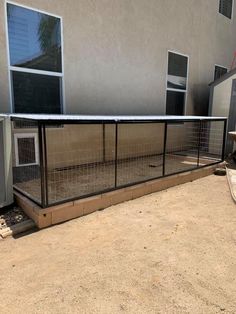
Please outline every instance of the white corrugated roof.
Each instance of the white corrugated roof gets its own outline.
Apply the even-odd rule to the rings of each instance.
[[[217,120],[226,119],[226,117],[220,117],[198,116],[179,116],[157,115],[101,115],[75,115],[41,114],[9,114],[10,118],[26,119],[38,121],[58,121],[62,120],[67,121],[65,120],[72,121],[112,121],[116,122],[121,121],[146,121],[175,120]],[[7,116],[5,115],[0,115],[1,116]]]

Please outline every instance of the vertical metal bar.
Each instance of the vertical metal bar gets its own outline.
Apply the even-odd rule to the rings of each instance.
[[[103,135],[102,133],[103,148],[103,162],[107,161],[106,160],[106,148],[105,143],[106,145],[105,140],[105,125],[103,122],[102,127],[102,131]]]
[[[166,164],[166,150],[167,134],[167,122],[165,122],[164,133],[164,137],[163,152],[163,176],[165,176]]]
[[[224,161],[225,157],[226,142],[227,132],[227,120],[224,120],[224,126],[223,137],[223,141],[222,152],[221,161]]]
[[[198,138],[198,145],[197,150],[198,148],[197,163],[197,167],[199,167],[200,161],[200,153],[201,137],[202,125],[202,121],[199,122]]]
[[[47,143],[46,139],[45,122],[43,125],[43,140],[44,156],[44,175],[45,191],[45,205],[48,206],[48,173],[47,156]]]
[[[117,188],[117,176],[118,160],[118,125],[116,121],[115,130],[115,188]]]
[[[41,192],[41,205],[42,207],[46,207],[45,196],[45,181],[44,174],[45,176],[44,167],[43,144],[42,129],[42,125],[39,121],[38,125],[38,129],[39,147],[39,152],[40,164],[40,168]]]

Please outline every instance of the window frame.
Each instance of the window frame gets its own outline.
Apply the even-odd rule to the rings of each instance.
[[[218,14],[219,14],[228,20],[232,22],[233,21],[234,13],[234,0],[232,0],[232,3],[231,16],[230,18],[225,15],[224,14],[220,12],[220,0],[218,2]]]
[[[167,58],[166,75],[166,81],[165,98],[165,113],[166,115],[167,107],[167,103],[166,105],[167,99],[167,92],[169,91],[180,92],[185,94],[184,105],[183,112],[183,116],[187,115],[186,114],[186,106],[188,95],[188,89],[189,71],[189,59],[190,59],[189,55],[181,53],[181,52],[174,50],[167,49]],[[171,53],[179,55],[187,58],[187,69],[186,84],[186,88],[185,90],[181,89],[169,88],[168,85],[168,75],[169,57],[169,53]]]
[[[38,137],[37,133],[15,133],[14,136],[14,144],[16,160],[15,159],[16,165],[16,167],[24,167],[28,166],[39,165],[39,156],[38,141]],[[35,163],[21,164],[19,161],[19,152],[18,139],[20,138],[34,138],[35,156]]]
[[[38,74],[59,77],[61,88],[60,96],[61,104],[61,114],[65,113],[65,91],[64,68],[64,47],[63,24],[63,18],[60,16],[38,9],[8,0],[5,0],[5,19],[6,41],[7,56],[8,70],[8,80],[9,88],[10,110],[13,114],[15,109],[14,104],[14,96],[12,76],[12,72],[15,71],[26,73]],[[32,69],[23,67],[11,66],[10,61],[10,55],[9,34],[8,23],[7,6],[8,4],[13,5],[34,11],[38,13],[45,14],[59,19],[61,28],[61,56],[62,72],[56,72],[41,70]]]
[[[224,66],[217,64],[215,64],[214,67],[213,77],[213,81],[218,80],[216,79],[215,78],[215,71],[216,67],[219,67],[227,70],[226,74],[227,72],[228,74],[228,68]]]

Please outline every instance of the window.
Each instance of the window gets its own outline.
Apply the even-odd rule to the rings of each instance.
[[[36,74],[32,74],[20,72],[12,72],[12,80],[14,88],[14,104],[16,112],[24,113],[28,113],[33,111],[35,113],[61,113],[60,108],[58,105],[58,99],[60,99],[60,81],[58,77]],[[33,100],[33,110],[32,107],[32,98]]]
[[[15,146],[16,166],[26,166],[35,165],[39,164],[38,149],[38,143],[37,134],[33,133],[34,134],[24,133],[26,134],[20,133],[19,134],[15,134]]]
[[[185,105],[187,89],[188,65],[188,56],[183,55],[168,51],[168,64],[167,81],[166,104],[166,115],[184,115],[185,109]]]
[[[220,13],[230,19],[232,18],[233,2],[233,0],[220,0],[219,3],[219,13]]]
[[[62,81],[63,77],[62,64],[61,23],[60,18],[9,3],[7,3],[7,15],[9,54],[9,65],[12,88],[12,99],[14,112],[19,113],[62,113]]]
[[[215,65],[214,77],[214,81],[218,79],[222,76],[227,73],[227,68],[221,66]]]

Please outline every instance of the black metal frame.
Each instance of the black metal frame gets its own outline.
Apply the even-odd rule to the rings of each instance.
[[[164,120],[158,120],[154,119],[146,120],[113,120],[69,120],[35,120],[24,118],[11,117],[13,121],[21,120],[30,121],[37,123],[38,127],[39,149],[41,189],[41,203],[24,191],[15,186],[14,189],[34,202],[41,207],[44,208],[62,204],[66,202],[73,201],[97,195],[102,193],[109,192],[119,189],[132,186],[138,184],[140,184],[159,179],[207,167],[220,163],[224,160],[225,156],[226,135],[227,127],[227,118],[207,119],[206,118],[200,119],[184,119],[180,120],[168,119],[168,117]],[[61,125],[64,124],[101,124],[103,129],[103,160],[105,157],[105,125],[110,124],[115,125],[115,157],[114,164],[115,162],[114,173],[114,187],[98,191],[81,196],[66,199],[61,201],[55,202],[49,204],[48,197],[48,178],[47,155],[47,147],[45,126]],[[164,124],[163,158],[162,165],[162,175],[160,176],[134,182],[122,185],[117,185],[118,157],[118,124],[129,124],[131,123],[139,124],[160,123]],[[166,174],[166,144],[167,140],[168,124],[174,124],[180,122],[182,123],[187,122],[199,122],[198,146],[197,149],[197,160],[196,167],[168,174]],[[224,122],[223,139],[221,160],[200,166],[200,149],[202,126],[202,122],[217,122],[215,121]]]

